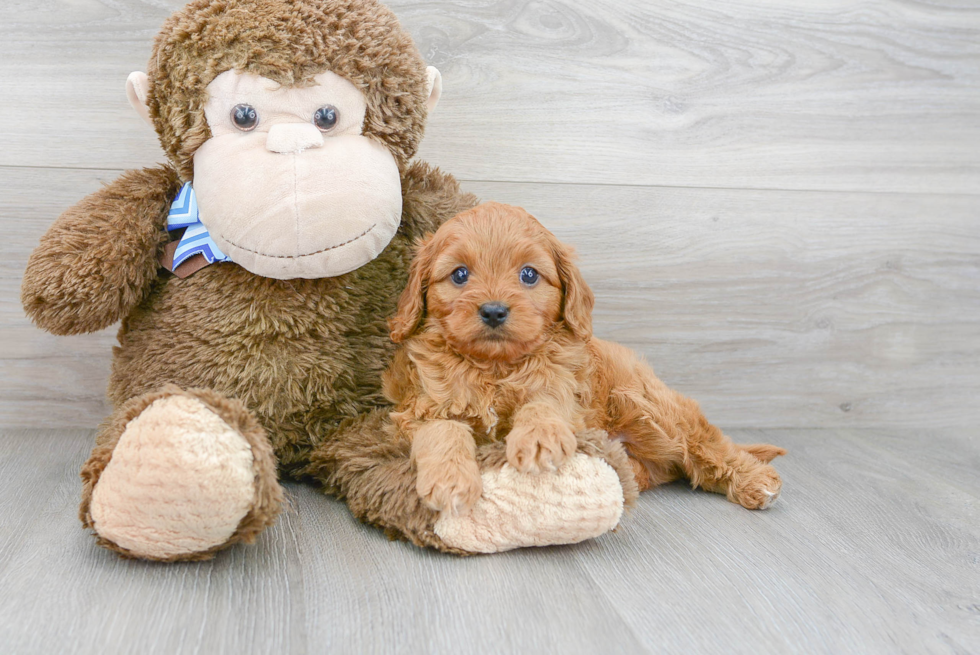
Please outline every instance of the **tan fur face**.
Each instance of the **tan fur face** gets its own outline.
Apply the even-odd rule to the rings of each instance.
[[[148,73],[134,72],[127,79],[127,94],[136,111],[157,129],[162,146],[183,182],[193,183],[202,222],[223,254],[253,274],[276,279],[314,279],[341,276],[368,263],[386,248],[399,228],[402,212],[402,175],[418,147],[425,119],[441,95],[441,75],[431,67],[427,69],[408,35],[387,8],[373,0],[193,0],[168,19],[156,41]]]
[[[531,352],[562,324],[584,340],[591,335],[592,294],[571,261],[572,253],[525,210],[496,203],[487,203],[459,215],[442,226],[438,232],[422,245],[412,268],[409,284],[400,300],[398,312],[392,321],[392,338],[397,342],[413,334],[422,324],[443,334],[450,345],[460,353],[479,359],[513,361]]]
[[[194,154],[194,185],[203,223],[220,249],[238,264],[256,275],[280,279],[333,277],[355,270],[375,258],[388,244],[399,227],[402,210],[402,191],[398,165],[391,152],[375,139],[361,134],[367,105],[363,94],[349,81],[329,71],[315,76],[313,86],[284,88],[269,78],[227,70],[209,84],[205,113],[212,136]],[[246,129],[235,126],[235,107],[250,109],[256,123]],[[335,124],[317,128],[314,120],[319,109],[329,109]]]
[[[285,87],[304,88],[315,83],[314,77],[328,70],[351,82],[363,96],[367,107],[363,122],[363,134],[383,144],[402,167],[413,157],[421,141],[427,110],[429,76],[425,65],[408,32],[401,27],[392,11],[377,0],[192,0],[166,20],[156,40],[149,64],[146,102],[149,115],[157,129],[163,148],[185,182],[194,178],[193,154],[212,136],[204,113],[208,97],[207,87],[221,72],[237,71],[267,78]]]

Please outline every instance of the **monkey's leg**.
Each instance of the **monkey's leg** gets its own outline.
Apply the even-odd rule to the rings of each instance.
[[[283,498],[277,475],[275,457],[264,431],[243,404],[207,390],[183,390],[170,384],[159,391],[138,396],[119,407],[101,426],[96,446],[82,470],[83,488],[80,516],[84,526],[93,530],[100,544],[125,556],[164,561],[209,559],[218,550],[240,541],[251,542],[277,517]]]
[[[463,515],[441,514],[425,506],[416,489],[416,473],[410,459],[411,442],[395,433],[382,409],[345,423],[314,450],[305,473],[319,480],[328,491],[345,499],[356,518],[382,528],[391,539],[406,539],[417,545],[460,554],[498,552],[520,547],[574,543],[601,535],[617,526],[624,508],[634,501],[638,491],[623,447],[607,439],[604,432],[592,430],[578,436],[578,452],[554,472],[533,475],[521,474],[506,464],[506,445],[503,441],[478,447],[477,458],[481,466],[483,494],[470,511]]]

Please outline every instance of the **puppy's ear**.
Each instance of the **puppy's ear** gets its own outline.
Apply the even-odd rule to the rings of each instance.
[[[425,315],[426,296],[430,275],[430,271],[435,252],[433,245],[433,236],[429,235],[426,239],[419,243],[415,257],[410,267],[408,282],[399,299],[395,315],[389,321],[390,337],[394,343],[400,343],[415,333],[421,325]]]
[[[594,294],[582,276],[578,268],[574,263],[575,255],[572,249],[559,241],[552,235],[552,252],[562,286],[562,319],[576,337],[583,340],[588,340],[592,335],[592,312],[594,305]]]

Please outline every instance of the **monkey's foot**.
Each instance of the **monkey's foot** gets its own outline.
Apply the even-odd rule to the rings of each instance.
[[[523,547],[577,543],[604,534],[617,526],[624,509],[624,490],[617,472],[604,460],[577,452],[556,471],[534,475],[522,474],[508,464],[482,473],[483,495],[470,512],[462,516],[442,515],[433,530],[448,546],[471,552],[492,553]]]
[[[105,443],[97,447],[81,473],[85,483],[81,513],[83,523],[95,531],[100,544],[127,556],[164,561],[210,558],[215,551],[239,541],[250,541],[273,520],[281,505],[282,492],[276,479],[275,462],[267,438],[244,406],[207,391],[185,392],[170,386],[162,392],[138,398],[122,407],[107,429]]]

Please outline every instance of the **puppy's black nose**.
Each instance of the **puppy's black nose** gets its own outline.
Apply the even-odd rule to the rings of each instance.
[[[505,322],[509,312],[508,307],[502,303],[493,302],[483,304],[480,308],[480,315],[484,323],[492,328],[496,328]]]

